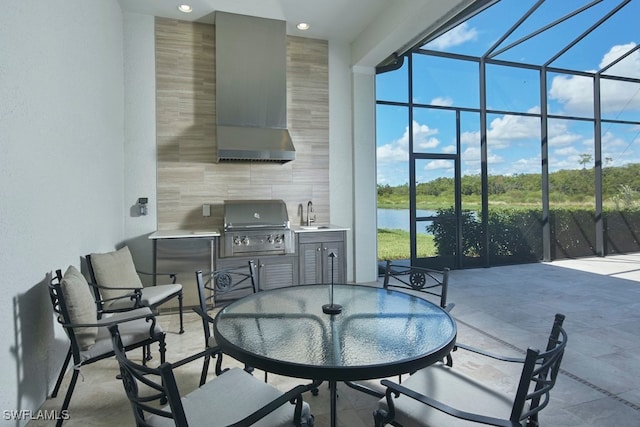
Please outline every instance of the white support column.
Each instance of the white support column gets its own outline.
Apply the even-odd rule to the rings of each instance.
[[[357,66],[352,68],[353,74],[353,166],[354,210],[353,224],[354,236],[354,278],[356,282],[376,281],[377,277],[377,197],[376,172],[375,92],[375,69],[371,67],[363,67]]]

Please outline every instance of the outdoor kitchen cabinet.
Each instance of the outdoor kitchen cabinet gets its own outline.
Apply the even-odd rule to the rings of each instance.
[[[159,273],[168,272],[177,274],[177,282],[183,285],[183,307],[199,306],[195,270],[209,271],[213,269],[218,237],[189,237],[187,238],[161,238],[154,240],[154,258],[155,262],[154,271]],[[178,303],[176,301],[174,305],[177,310]]]
[[[252,257],[238,257],[218,258],[216,262],[216,269],[234,268],[240,266],[247,265],[249,260],[253,260],[256,266],[257,282],[258,290],[264,290],[297,285],[297,257],[293,254],[286,254],[284,255],[267,255]]]
[[[299,274],[299,285],[312,284],[327,284],[331,282],[332,266],[332,259],[328,255],[333,252],[336,256],[333,260],[333,277],[334,283],[345,283],[346,278],[345,241],[345,231],[325,231],[321,232],[317,232],[297,233]]]

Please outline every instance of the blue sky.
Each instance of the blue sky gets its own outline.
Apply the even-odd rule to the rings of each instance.
[[[416,55],[414,59],[414,102],[431,105],[454,106],[475,108],[479,107],[478,68],[477,63]],[[488,114],[489,174],[540,173],[540,118],[500,114]],[[640,0],[634,0],[619,12],[549,66],[586,71],[597,71],[637,45],[640,38],[636,21],[640,13]],[[503,0],[495,6],[430,43],[426,48],[476,56],[486,52],[534,2],[530,0]],[[408,182],[408,143],[409,129],[406,107],[378,106],[377,133],[378,184],[398,185]],[[543,64],[618,4],[621,0],[604,0],[590,9],[499,55],[497,59],[534,64]],[[537,71],[489,64],[487,68],[487,109],[535,114],[540,112],[539,75]],[[594,127],[592,122],[553,118],[549,123],[550,170],[583,168],[581,161],[583,154],[594,154]],[[547,80],[548,109],[551,114],[593,119],[593,82],[590,78],[560,73],[549,73]],[[448,111],[422,109],[415,112],[413,125],[414,149],[427,153],[456,153],[455,113]],[[603,156],[607,165],[618,166],[630,163],[640,163],[640,126],[636,124],[611,124],[603,123]],[[640,84],[621,81],[602,79],[602,118],[640,122]],[[463,174],[477,174],[480,170],[479,115],[469,112],[461,115],[461,144],[460,155]],[[505,46],[589,2],[574,0],[548,0],[522,26],[499,47]],[[407,102],[407,64],[399,71],[377,75],[377,99]],[[452,176],[452,162],[436,160],[419,162],[417,172],[419,181],[427,181],[439,176]],[[604,73],[619,76],[640,78],[640,55],[637,50]]]

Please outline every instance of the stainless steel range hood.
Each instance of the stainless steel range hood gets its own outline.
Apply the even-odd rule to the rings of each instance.
[[[232,160],[249,160],[287,162],[295,159],[295,150],[287,126],[286,47],[286,27],[284,21],[253,17],[216,11],[215,20],[216,50],[216,90],[217,158],[218,162]]]

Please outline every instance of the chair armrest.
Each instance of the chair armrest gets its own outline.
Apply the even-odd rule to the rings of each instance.
[[[105,286],[95,283],[92,282],[87,284],[89,284],[89,286],[100,289],[111,290],[133,290],[131,291],[139,290],[142,288],[138,286],[123,286],[119,287]]]
[[[155,316],[151,313],[147,313],[136,316],[118,319],[111,321],[105,321],[98,323],[60,323],[64,327],[72,328],[85,327],[108,327],[119,324],[141,319],[146,319],[155,322]]]
[[[255,424],[255,423],[283,405],[289,402],[293,403],[295,402],[297,406],[296,411],[296,417],[299,417],[302,404],[302,393],[303,393],[317,387],[321,382],[315,382],[308,385],[299,385],[295,387],[251,414],[243,419],[228,426],[229,427],[243,427]]]
[[[454,348],[454,352],[459,348],[487,357],[506,362],[520,363],[524,363],[526,359],[517,357],[505,356],[483,350],[476,347],[471,346],[461,343],[456,342]]]
[[[148,276],[155,276],[153,277],[162,276],[168,276],[172,280],[172,284],[175,284],[177,279],[177,274],[175,273],[165,273],[163,272],[159,273],[157,272],[155,273],[136,270],[137,273],[140,274]]]
[[[482,424],[506,427],[522,427],[517,423],[506,419],[502,419],[471,413],[454,408],[441,402],[407,388],[399,384],[386,380],[382,380],[381,384],[387,388],[386,395],[387,404],[392,415],[395,410],[392,395],[396,398],[401,394],[405,395],[413,399],[440,411],[448,414],[454,417]]]
[[[216,355],[221,353],[221,348],[217,347],[210,347],[200,352],[187,357],[175,362],[171,362],[172,368],[176,368],[192,362],[202,357],[209,355]]]
[[[214,319],[201,309],[201,307],[192,307],[192,310],[195,312],[202,318],[210,323],[214,323]]]
[[[89,286],[99,289],[114,290],[130,290],[133,292],[116,297],[108,298],[102,298],[95,301],[103,304],[107,302],[115,301],[127,298],[131,300],[131,301],[135,301],[134,306],[136,309],[142,306],[141,300],[142,296],[141,288],[137,287],[108,287],[104,286],[94,283],[89,283]],[[111,312],[111,309],[104,312]],[[120,310],[114,310],[117,311],[122,311]],[[96,294],[94,291],[94,295]]]

